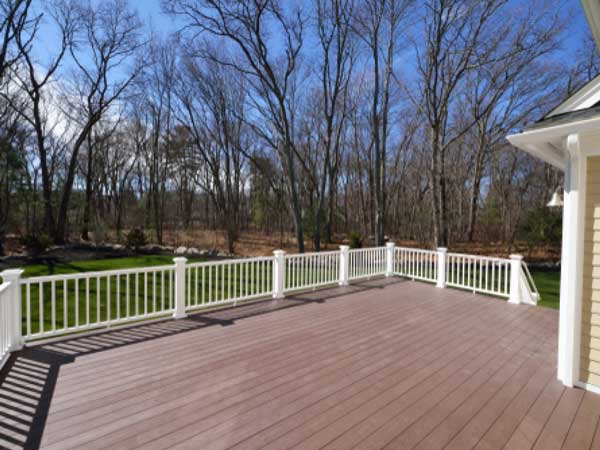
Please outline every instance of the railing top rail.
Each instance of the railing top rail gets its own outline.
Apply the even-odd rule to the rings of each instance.
[[[136,268],[112,270],[86,272],[66,274],[51,275],[22,278],[20,281],[21,284],[46,282],[79,279],[122,275],[140,273],[157,272],[175,269],[175,265],[163,265],[161,266],[152,266]]]
[[[531,288],[532,288],[534,294],[539,294],[539,292],[527,264],[526,264],[523,260],[522,265],[523,268]]]
[[[243,258],[228,259],[213,261],[207,261],[188,263],[186,264],[186,268],[194,268],[206,266],[215,266],[242,263],[256,262],[269,261],[273,261],[273,256],[263,256],[259,257]]]
[[[286,254],[285,257],[288,258],[295,258],[310,257],[315,256],[332,255],[336,255],[340,253],[340,250],[330,250],[332,251],[314,252],[301,253],[293,254]]]
[[[437,254],[437,250],[433,250],[421,249],[409,247],[395,247],[396,250],[407,251],[415,252],[418,253]]]
[[[384,250],[387,248],[384,246],[381,246],[377,247],[372,247],[360,248],[350,249],[349,252],[353,253],[360,252],[364,252],[380,250]]]
[[[510,262],[511,260],[507,258],[492,257],[486,256],[458,253],[450,252],[446,254],[449,256],[460,257],[472,259],[476,259],[492,261],[503,262]]]

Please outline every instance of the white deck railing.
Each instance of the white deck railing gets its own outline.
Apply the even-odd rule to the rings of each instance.
[[[408,248],[395,248],[394,269],[394,273],[400,276],[423,281],[436,282],[438,275],[438,252],[432,251]]]
[[[208,262],[186,264],[185,278],[186,282],[186,310],[193,310],[213,306],[238,302],[271,295],[273,291],[272,278],[273,257],[258,257],[245,259]]]
[[[327,251],[301,254],[285,255],[285,265],[283,278],[285,281],[284,288],[284,292],[288,292],[314,288],[337,283],[339,279],[339,251]]]
[[[4,282],[0,287],[0,362],[4,362],[9,352],[21,348],[23,342],[169,315],[179,319],[194,310],[266,297],[280,298],[291,292],[338,284],[345,285],[354,280],[383,276],[397,276],[434,283],[441,288],[448,286],[509,298],[511,303],[535,303],[538,297],[533,293],[526,268],[518,254],[505,259],[449,253],[443,247],[435,251],[397,247],[391,242],[383,247],[350,250],[346,245],[335,251],[287,255],[281,250],[275,251],[273,256],[197,263],[188,263],[185,258],[174,258],[174,265],[75,274],[21,278],[21,269],[1,272]]]
[[[363,278],[369,278],[382,275],[386,273],[387,256],[385,247],[378,247],[374,248],[358,249],[349,250],[349,269],[348,280],[355,280]]]
[[[510,297],[510,292],[509,286],[510,282],[511,259],[506,259],[485,257],[453,253],[448,253],[447,258],[446,281],[449,286],[503,297]]]

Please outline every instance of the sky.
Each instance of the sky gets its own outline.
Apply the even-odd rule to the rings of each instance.
[[[130,0],[130,4],[135,8],[144,20],[151,23],[156,31],[167,33],[177,29],[177,25],[172,18],[166,16],[161,13],[160,0]],[[558,4],[563,4],[562,11],[565,16],[571,16],[573,27],[573,32],[569,36],[565,44],[565,49],[570,49],[575,48],[584,31],[588,28],[582,8],[578,0],[549,0]],[[516,2],[526,2],[529,0],[513,0]]]
[[[550,5],[556,5],[562,15],[570,25],[569,30],[563,43],[564,58],[568,58],[570,54],[578,48],[588,29],[583,11],[578,0],[547,0]],[[146,24],[157,34],[163,37],[177,30],[180,24],[172,17],[162,14],[159,0],[129,0],[131,7],[135,9]],[[43,65],[44,61],[50,55],[54,55],[59,44],[55,31],[46,27],[42,27],[38,41],[35,47],[39,62]],[[521,3],[525,4],[530,0],[509,0],[517,4]],[[404,74],[408,79],[412,78],[411,74]]]

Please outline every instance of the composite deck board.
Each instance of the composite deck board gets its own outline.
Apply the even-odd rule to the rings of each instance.
[[[440,290],[429,284],[395,279],[361,281],[348,287],[321,290],[194,315],[180,321],[169,320],[41,343],[14,354],[0,374],[0,448],[89,449],[311,450],[450,449],[600,449],[600,395],[564,387],[555,379],[558,312],[524,305],[511,305],[501,300],[452,289]]]

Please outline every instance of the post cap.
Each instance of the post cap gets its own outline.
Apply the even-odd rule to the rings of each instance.
[[[523,256],[518,254],[511,254],[510,257],[511,260],[519,260],[519,261],[523,260]]]
[[[285,253],[285,251],[280,249],[277,249],[273,251],[273,254],[277,256],[282,255],[286,254]]]
[[[1,272],[0,271],[0,276],[6,281],[10,281],[14,280],[19,279],[24,272],[24,270],[22,269],[8,269]]]
[[[448,248],[446,247],[438,247],[437,250],[439,252],[446,253],[448,252]]]
[[[172,260],[176,263],[184,263],[188,261],[189,260],[185,257],[176,257]]]
[[[386,245],[386,247],[395,247],[395,243],[393,242],[387,242]]]
[[[349,250],[350,248],[350,246],[348,245],[340,245],[339,248],[340,250],[345,251]]]

